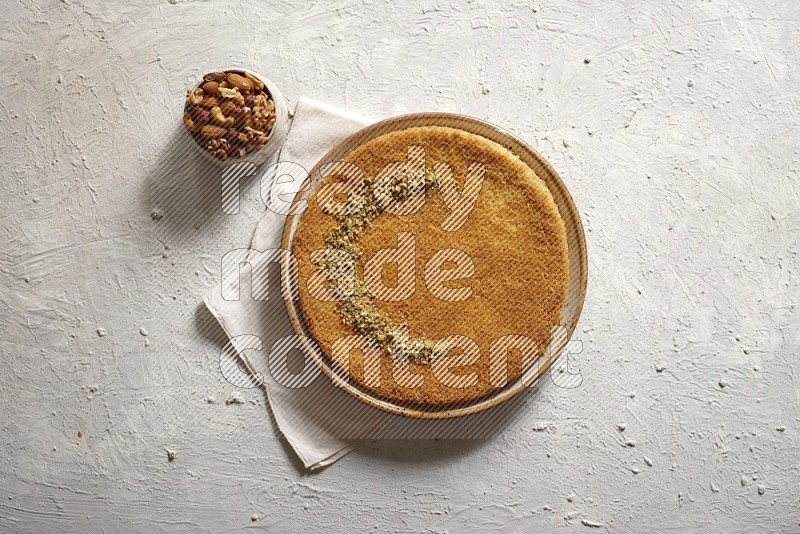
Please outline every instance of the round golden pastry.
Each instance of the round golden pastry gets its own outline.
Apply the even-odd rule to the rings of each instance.
[[[359,167],[367,177],[374,177],[389,164],[407,160],[409,146],[425,148],[425,167],[430,172],[436,163],[448,163],[462,191],[469,164],[481,163],[485,172],[476,204],[462,226],[455,231],[444,231],[441,224],[450,211],[437,189],[427,189],[423,208],[409,216],[383,213],[370,222],[357,241],[363,253],[356,262],[356,273],[363,279],[364,265],[377,250],[397,247],[399,232],[411,232],[415,237],[415,290],[409,298],[398,302],[373,301],[377,310],[394,324],[406,325],[413,336],[434,341],[458,334],[474,340],[481,352],[477,363],[451,368],[452,374],[478,376],[469,386],[452,387],[438,378],[434,371],[437,355],[428,363],[408,362],[408,371],[423,378],[422,384],[408,388],[396,377],[390,353],[382,349],[379,384],[365,378],[363,352],[354,349],[350,354],[348,376],[359,387],[395,403],[441,407],[471,401],[490,394],[501,386],[490,376],[489,353],[493,342],[505,336],[525,336],[544,350],[554,329],[559,325],[566,296],[569,265],[565,227],[549,189],[534,171],[506,148],[483,137],[457,129],[435,126],[425,126],[390,132],[362,144],[343,158]],[[291,248],[298,267],[298,302],[304,321],[324,356],[333,361],[332,347],[337,340],[357,333],[344,323],[337,302],[320,301],[311,294],[307,281],[320,266],[311,260],[312,252],[326,248],[326,237],[340,225],[337,218],[322,211],[314,193],[301,216]],[[475,271],[471,277],[447,283],[448,287],[471,287],[471,296],[462,302],[446,302],[435,297],[425,285],[425,264],[437,251],[458,248],[471,258]],[[519,350],[509,350],[507,356],[506,383],[515,380],[532,361]],[[391,268],[383,272],[387,285],[391,285]],[[315,190],[337,179],[325,177]]]

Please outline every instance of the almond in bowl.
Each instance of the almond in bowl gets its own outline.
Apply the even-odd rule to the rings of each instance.
[[[264,78],[244,69],[230,69],[222,71],[208,72],[202,82],[187,92],[183,118],[184,126],[195,142],[212,160],[221,163],[240,161],[251,161],[257,164],[263,163],[276,151],[285,137],[288,125],[288,113],[285,101],[276,87]]]

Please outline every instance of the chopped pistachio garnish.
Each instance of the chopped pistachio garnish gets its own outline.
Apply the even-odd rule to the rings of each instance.
[[[373,179],[366,179],[364,194],[350,204],[344,215],[338,216],[339,226],[324,238],[329,248],[345,252],[349,261],[354,263],[363,253],[357,241],[370,222],[379,216],[392,202],[405,200],[415,191],[433,190],[436,186],[436,177],[432,171],[426,170],[424,176],[399,173],[393,177],[385,191],[380,190]],[[434,353],[435,342],[422,338],[417,338],[402,333],[398,325],[394,324],[381,314],[375,305],[373,297],[362,282],[356,281],[355,286],[349,296],[339,301],[337,310],[344,324],[350,326],[358,333],[371,339],[392,355],[407,355],[413,363],[429,363]],[[332,273],[348,271],[346,269],[337,269],[328,261],[321,259],[315,263],[326,269],[334,269]],[[343,288],[345,281],[340,278],[335,278],[333,284],[334,290]]]

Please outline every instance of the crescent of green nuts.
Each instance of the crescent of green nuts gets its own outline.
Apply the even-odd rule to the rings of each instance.
[[[385,211],[386,202],[381,202],[383,193],[377,188],[373,179],[366,179],[364,195],[359,197],[359,204],[352,203],[346,214],[337,217],[339,225],[324,238],[329,249],[344,252],[338,256],[345,259],[336,263],[323,258],[315,262],[318,266],[329,271],[333,292],[339,297],[337,311],[343,323],[372,340],[393,356],[407,357],[414,363],[429,364],[437,351],[435,342],[422,338],[413,337],[380,313],[375,305],[374,298],[363,283],[359,280],[347,290],[346,279],[340,273],[355,272],[355,268],[343,270],[342,261],[349,262],[352,268],[362,252],[357,242],[359,237],[371,222]],[[412,193],[421,189],[427,192],[436,186],[435,174],[427,170],[423,179],[403,173],[396,174],[387,188],[392,201],[401,201],[408,198]]]

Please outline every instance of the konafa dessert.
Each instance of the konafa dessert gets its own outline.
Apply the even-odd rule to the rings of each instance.
[[[565,225],[548,187],[529,166],[507,148],[480,135],[444,126],[421,126],[387,132],[358,146],[340,161],[325,165],[298,223],[291,250],[297,266],[298,307],[309,332],[323,355],[356,386],[393,403],[442,407],[472,401],[488,395],[520,376],[530,365],[537,365],[561,319],[567,291],[569,265]]]

